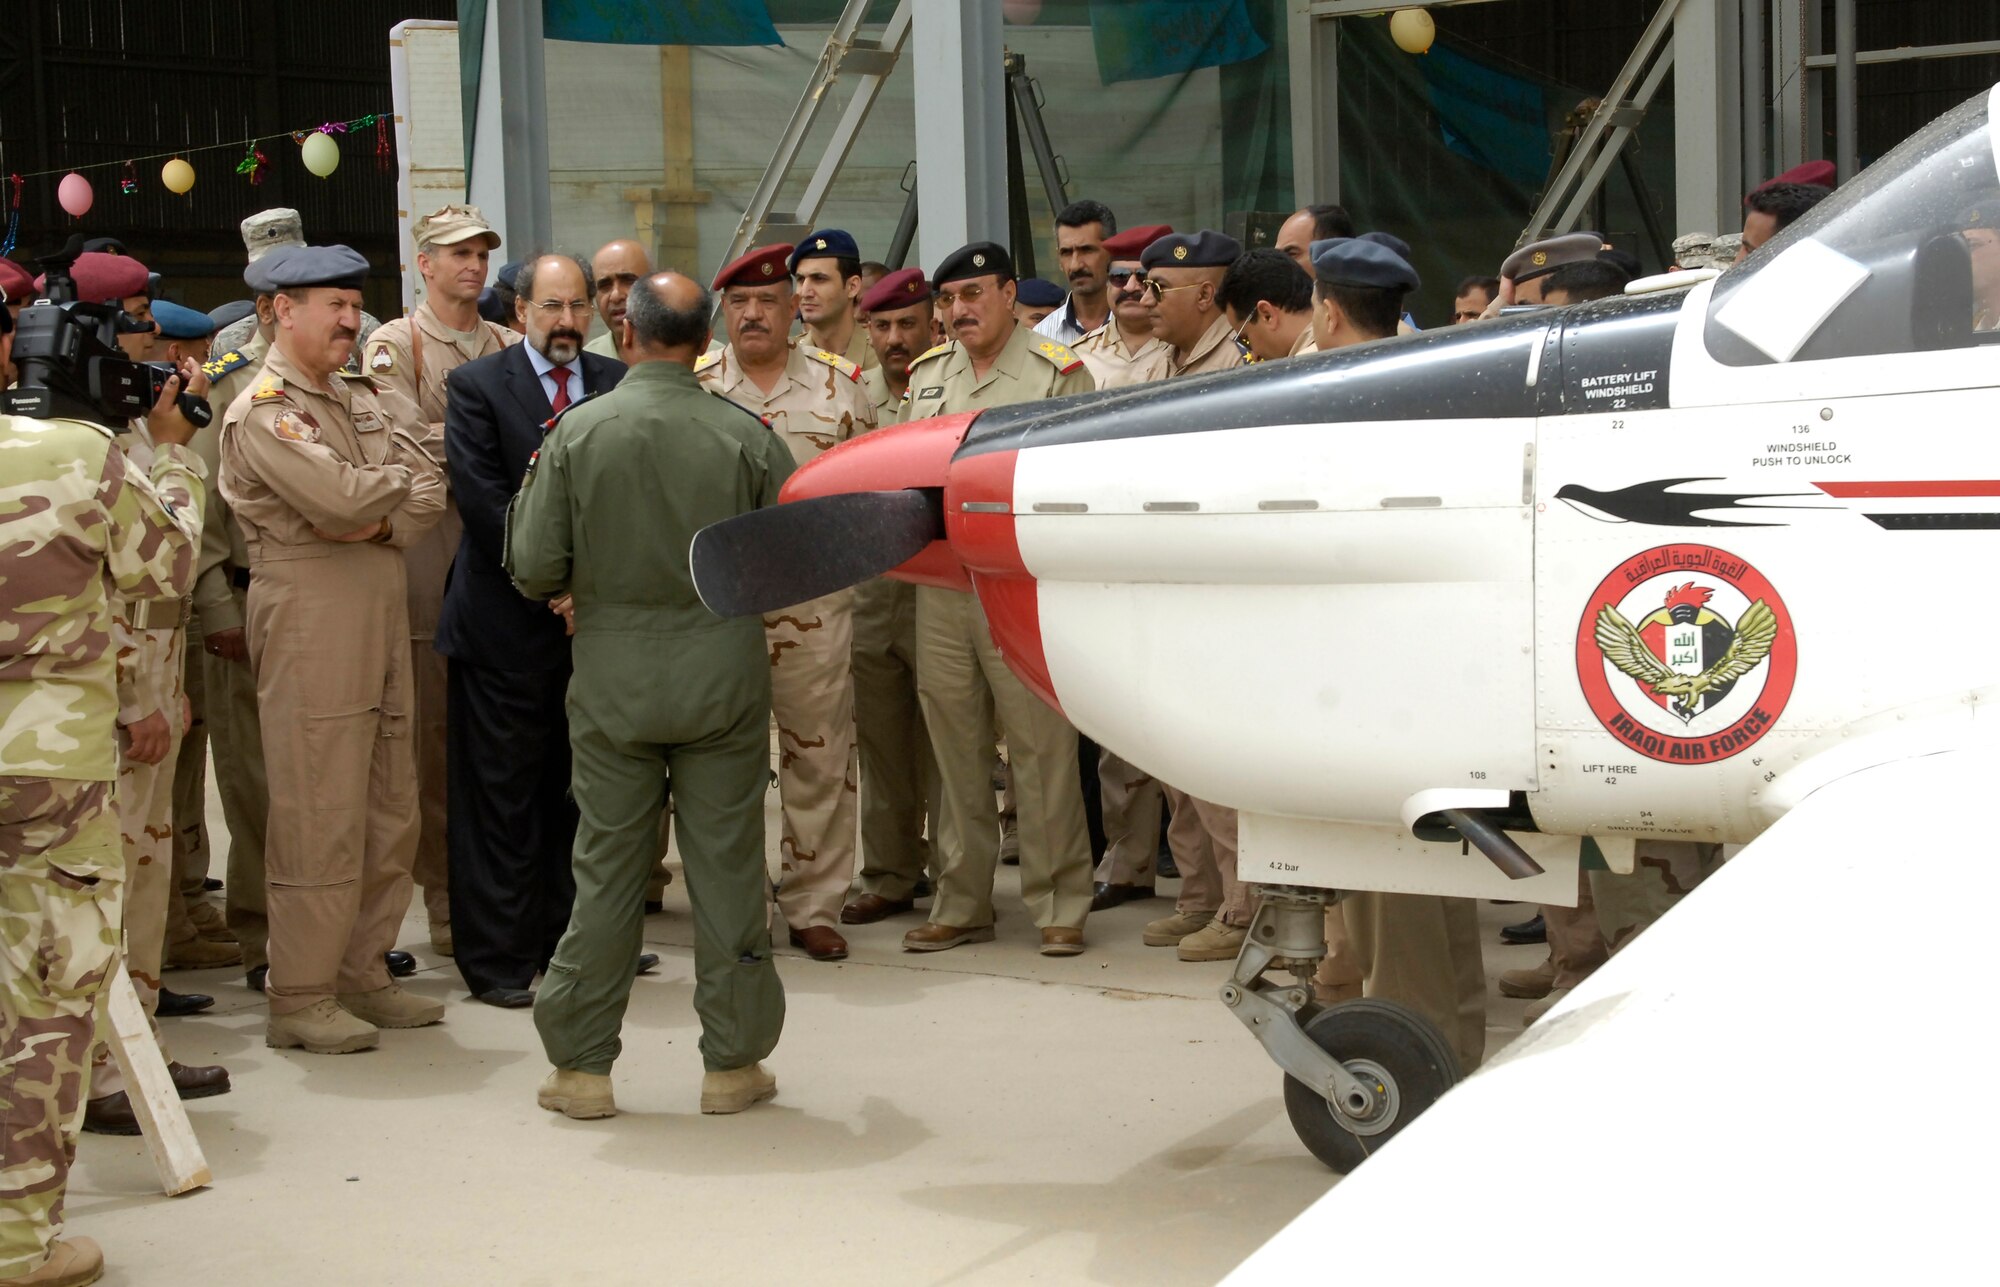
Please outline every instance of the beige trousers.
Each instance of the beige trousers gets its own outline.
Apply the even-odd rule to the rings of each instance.
[[[993,922],[992,887],[998,861],[999,819],[992,782],[995,719],[1004,728],[1013,785],[1017,793],[1022,895],[1038,927],[1083,927],[1092,895],[1092,865],[1077,766],[1077,734],[1069,722],[1033,695],[1007,667],[993,643],[984,614],[973,594],[918,586],[916,624],[917,689],[941,779],[939,870],[931,921],[958,927],[981,927]]]
[[[854,732],[854,692],[852,674],[852,593],[845,590],[763,618],[771,664],[772,706],[778,734],[778,775],[783,827],[781,843],[782,877],[776,901],[788,924],[795,929],[835,925],[853,877],[859,803]]]
[[[1239,928],[1248,926],[1251,910],[1249,892],[1237,879],[1237,812],[1233,809],[1204,801],[1162,784],[1171,814],[1167,838],[1184,883],[1175,910],[1187,914],[1214,917],[1226,925]]]
[[[1106,849],[1095,870],[1095,879],[1098,883],[1153,887],[1161,826],[1162,784],[1106,748],[1100,748],[1098,774]]]
[[[229,834],[224,897],[226,922],[241,944],[246,972],[268,963],[267,948],[266,878],[264,854],[269,802],[258,708],[256,675],[251,665],[213,655],[201,650],[207,725],[212,746],[217,788]],[[243,593],[237,590],[239,611],[243,606]]]
[[[448,865],[446,846],[446,707],[448,687],[448,661],[433,647],[448,572],[459,544],[463,526],[455,501],[448,500],[444,518],[406,551],[407,601],[413,701],[411,723],[421,823],[413,865],[414,882],[422,888],[428,920],[435,926],[449,924]]]
[[[1363,976],[1364,995],[1400,1002],[1432,1021],[1456,1053],[1462,1074],[1471,1074],[1482,1062],[1486,1035],[1486,990],[1474,900],[1425,895],[1366,892],[1352,894],[1340,904]]]
[[[915,585],[882,578],[854,588],[852,666],[857,749],[860,773],[860,882],[863,890],[894,901],[909,898],[933,861],[929,836],[937,832],[938,773],[924,724],[916,683]]]

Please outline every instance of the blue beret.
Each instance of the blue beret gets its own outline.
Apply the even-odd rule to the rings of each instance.
[[[514,289],[516,280],[520,272],[525,265],[524,261],[515,260],[506,262],[500,266],[495,277],[495,286],[503,285],[510,290]]]
[[[205,338],[214,334],[217,328],[207,314],[166,300],[156,300],[152,305],[152,314],[162,338],[182,340]]]
[[[210,311],[208,315],[211,326],[217,332],[255,313],[254,301],[240,300],[221,305]]]
[[[989,275],[997,276],[1004,281],[1015,280],[1014,265],[1006,248],[992,242],[974,242],[958,249],[946,256],[932,277],[933,286],[940,288],[953,282]]]
[[[1406,260],[1377,241],[1357,237],[1331,239],[1314,243],[1313,267],[1317,281],[1333,285],[1406,291],[1415,289],[1421,284],[1418,275]]]
[[[796,273],[799,262],[808,258],[828,257],[860,259],[858,244],[848,232],[838,229],[821,229],[810,234],[797,243],[787,265],[788,272]]]
[[[1052,308],[1061,304],[1066,297],[1066,291],[1054,283],[1037,277],[1022,279],[1017,284],[1017,302],[1032,308]]]
[[[322,286],[360,290],[369,270],[369,263],[361,254],[343,245],[325,246],[283,246],[275,248],[245,270],[245,281],[262,294]]]
[[[1359,234],[1359,239],[1374,242],[1389,249],[1407,262],[1413,260],[1412,248],[1407,242],[1391,233],[1380,231],[1372,231]]]
[[[1171,234],[1153,241],[1141,254],[1141,265],[1148,270],[1158,267],[1227,267],[1241,256],[1242,248],[1237,240],[1225,234],[1210,230],[1202,230],[1194,233]]]

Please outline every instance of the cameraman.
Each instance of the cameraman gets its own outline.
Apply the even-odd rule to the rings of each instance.
[[[96,1001],[119,951],[125,871],[112,786],[119,768],[117,664],[112,642],[112,599],[161,600],[185,594],[192,579],[204,492],[199,461],[187,447],[195,428],[175,406],[186,376],[170,378],[145,422],[154,452],[147,474],[139,473],[114,438],[108,409],[94,423],[66,416],[0,415],[0,453],[8,462],[0,509],[0,580],[9,591],[0,605],[0,876],[7,891],[0,918],[0,1125],[8,1146],[0,1177],[0,1287],[26,1279],[51,1284],[92,1282],[102,1266],[102,1252],[87,1238],[59,1240],[64,1192],[83,1107]],[[9,356],[13,337],[0,337],[0,360]]]

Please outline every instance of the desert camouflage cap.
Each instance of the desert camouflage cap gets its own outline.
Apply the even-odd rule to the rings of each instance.
[[[454,245],[475,237],[486,237],[489,249],[497,249],[502,241],[499,234],[488,224],[479,208],[471,205],[449,204],[419,218],[413,227],[413,239],[419,248]]]
[[[239,225],[250,263],[254,263],[275,247],[286,245],[304,245],[301,216],[297,210],[288,208],[272,208],[247,217]]]

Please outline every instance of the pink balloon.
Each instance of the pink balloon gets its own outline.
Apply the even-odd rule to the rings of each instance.
[[[58,188],[58,202],[71,216],[80,218],[87,213],[93,204],[94,194],[90,183],[78,173],[69,173],[61,181]]]

